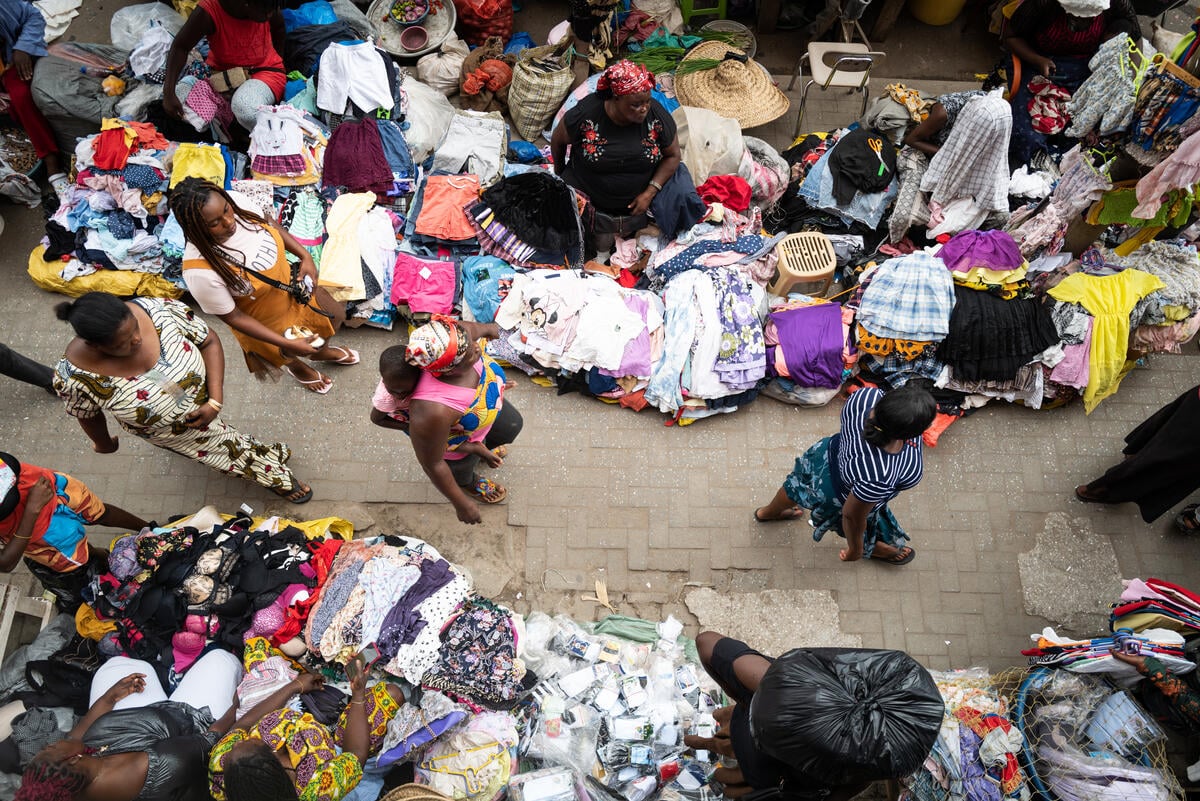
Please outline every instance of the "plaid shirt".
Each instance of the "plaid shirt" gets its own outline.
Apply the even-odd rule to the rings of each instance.
[[[1008,212],[1008,187],[1009,181],[1008,154],[1012,125],[1012,110],[1003,98],[987,95],[971,99],[961,110],[945,143],[933,157],[920,185],[922,191],[932,192],[930,200],[944,206],[957,199],[971,198],[981,210]]]
[[[940,260],[922,251],[889,260],[880,265],[863,293],[857,320],[866,330],[878,337],[922,341],[941,341],[949,332],[949,320],[955,303],[954,286],[950,272]]]

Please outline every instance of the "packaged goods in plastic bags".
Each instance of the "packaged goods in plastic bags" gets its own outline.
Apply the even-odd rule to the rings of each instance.
[[[158,2],[153,2],[121,8],[113,14],[110,25],[110,38],[113,45],[124,50],[133,50],[140,44],[143,36],[153,22],[157,22],[172,35],[176,35],[184,23],[184,17],[170,7]]]
[[[310,2],[303,3],[297,9],[284,8],[282,12],[286,31],[290,32],[294,29],[314,25],[332,24],[338,22],[338,17],[332,5],[326,0],[310,0]]]
[[[456,110],[442,93],[423,83],[410,77],[404,81],[403,88],[409,98],[409,111],[406,118],[410,126],[404,135],[415,164],[420,164],[428,158],[440,143],[454,116]],[[457,87],[457,71],[454,79]]]
[[[432,53],[420,58],[417,63],[417,76],[423,83],[447,96],[455,94],[459,89],[462,65],[470,50],[467,43],[451,35],[438,52]]]
[[[901,777],[921,766],[936,739],[945,714],[944,704],[932,676],[908,654],[887,649],[795,649],[782,655],[768,668],[750,704],[750,729],[758,748],[791,766],[797,774],[816,784],[832,787]]]

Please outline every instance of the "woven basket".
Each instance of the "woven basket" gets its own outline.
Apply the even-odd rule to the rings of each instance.
[[[449,797],[437,792],[426,786],[413,783],[409,783],[397,787],[380,798],[379,801],[453,801]]]

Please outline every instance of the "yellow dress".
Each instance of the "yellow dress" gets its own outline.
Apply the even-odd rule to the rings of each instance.
[[[1073,273],[1049,291],[1050,296],[1060,301],[1079,303],[1094,317],[1089,363],[1089,381],[1084,393],[1085,412],[1090,413],[1102,399],[1116,392],[1126,369],[1130,330],[1130,313],[1139,301],[1152,292],[1164,288],[1165,284],[1157,276],[1135,269],[1126,269],[1119,273],[1107,276],[1094,276],[1083,273]]]

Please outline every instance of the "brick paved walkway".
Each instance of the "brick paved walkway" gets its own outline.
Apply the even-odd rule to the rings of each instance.
[[[404,436],[373,427],[367,419],[377,354],[400,336],[370,329],[348,332],[344,342],[363,351],[362,366],[336,369],[337,384],[328,397],[313,396],[292,383],[258,384],[243,370],[234,338],[217,322],[228,360],[224,417],[249,431],[291,444],[298,473],[315,487],[317,498],[305,514],[342,513],[377,530],[403,531],[427,538],[473,570],[480,586],[525,610],[535,607],[588,618],[604,610],[582,599],[601,578],[619,611],[653,617],[670,612],[695,625],[684,598],[691,588],[710,587],[734,601],[725,618],[706,616],[703,622],[778,648],[820,640],[833,620],[841,627],[834,637],[908,650],[931,667],[1016,664],[1028,635],[1049,622],[1026,614],[1022,575],[1035,583],[1036,607],[1057,622],[1073,616],[1094,632],[1106,626],[1096,600],[1071,598],[1071,588],[1115,585],[1110,559],[1054,565],[1065,521],[1090,551],[1113,554],[1121,577],[1156,575],[1187,585],[1200,585],[1194,543],[1173,534],[1167,521],[1145,527],[1132,507],[1087,507],[1072,500],[1071,489],[1118,459],[1120,437],[1147,414],[1195,383],[1199,363],[1195,344],[1183,356],[1159,356],[1127,378],[1120,392],[1087,418],[1079,406],[1041,413],[997,403],[954,425],[927,458],[924,482],[892,505],[920,554],[908,568],[839,563],[835,542],[813,543],[808,524],[756,525],[750,511],[770,498],[801,450],[836,428],[840,401],[812,411],[763,399],[743,411],[683,428],[667,428],[658,413],[630,411],[536,387],[522,376],[509,397],[525,416],[526,427],[499,476],[511,491],[506,506],[485,509],[483,527],[461,527],[419,470]],[[245,500],[259,509],[286,511],[286,505],[255,487],[219,475],[123,434],[119,453],[100,457],[57,403],[37,389],[0,379],[0,447],[36,463],[70,471],[119,506],[153,518],[210,503],[230,511]],[[50,311],[59,298],[38,291],[24,275],[26,256],[42,232],[36,212],[4,206],[2,340],[49,363],[58,357],[70,334]],[[857,113],[857,98],[815,94],[808,113],[812,129],[844,122]],[[784,146],[795,120],[790,114],[759,135]],[[920,88],[934,94],[963,85],[922,81]],[[1040,548],[1022,573],[1017,555]],[[759,591],[827,591],[761,595]]]

